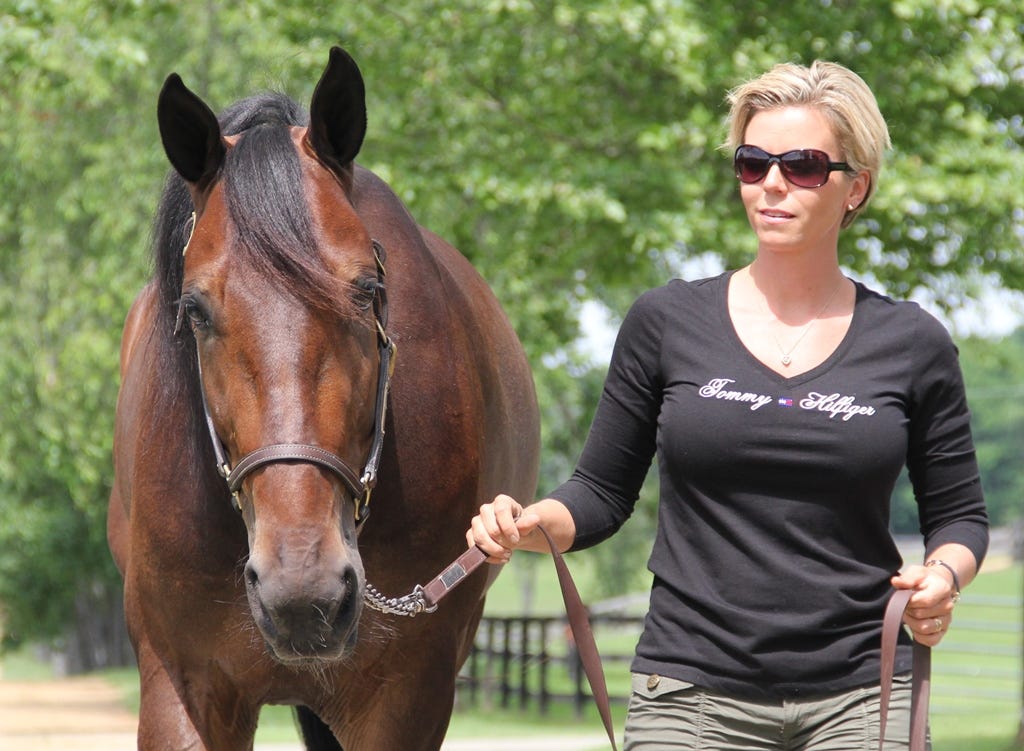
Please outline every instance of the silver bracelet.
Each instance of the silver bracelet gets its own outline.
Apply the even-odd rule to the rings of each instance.
[[[952,566],[940,559],[932,559],[927,561],[924,565],[928,567],[939,565],[951,573],[954,592],[952,599],[955,605],[960,600],[961,594],[960,584],[958,574]]]

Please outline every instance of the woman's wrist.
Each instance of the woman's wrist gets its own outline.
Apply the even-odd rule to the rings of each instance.
[[[925,567],[940,567],[946,570],[951,575],[951,583],[953,590],[952,598],[955,604],[961,597],[961,589],[959,576],[954,567],[942,559],[936,558],[932,558],[925,562]]]

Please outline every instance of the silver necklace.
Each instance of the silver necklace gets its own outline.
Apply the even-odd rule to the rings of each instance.
[[[781,361],[782,365],[788,367],[792,362],[792,354],[796,349],[813,325],[825,312],[836,296],[845,278],[844,276],[835,287],[825,302],[819,310],[804,327],[788,351],[783,348],[773,327],[771,330],[772,337],[781,355]],[[770,315],[777,323],[779,321],[778,317],[771,314],[767,307],[766,301],[762,298],[761,303],[765,310],[766,314]]]

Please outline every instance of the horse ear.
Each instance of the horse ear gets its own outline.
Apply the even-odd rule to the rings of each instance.
[[[217,174],[223,162],[226,152],[219,125],[215,115],[199,97],[186,87],[178,75],[172,73],[165,81],[158,99],[157,114],[161,139],[168,158],[175,170],[193,187],[199,190],[205,189]]]
[[[367,124],[364,82],[358,67],[352,57],[339,47],[333,47],[325,70],[313,93],[310,109],[310,123],[307,139],[317,157],[337,171],[347,172],[360,149],[365,135]]]

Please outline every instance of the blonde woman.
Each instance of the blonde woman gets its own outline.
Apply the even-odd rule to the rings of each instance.
[[[893,587],[915,590],[904,622],[916,640],[934,646],[950,628],[959,591],[973,579],[988,547],[988,526],[956,349],[944,327],[915,304],[892,300],[845,276],[838,263],[838,234],[864,210],[876,186],[889,134],[873,95],[858,75],[835,63],[817,62],[808,67],[783,64],[730,92],[729,142],[742,201],[758,244],[750,265],[706,280],[673,282],[640,296],[622,324],[595,419],[575,472],[567,482],[531,506],[500,494],[474,518],[466,538],[501,563],[517,548],[544,550],[535,526],[542,523],[563,550],[586,548],[611,536],[629,517],[651,460],[657,454],[660,476],[658,528],[648,565],[653,577],[649,611],[633,664],[633,693],[624,734],[627,751],[671,751],[675,749],[841,751],[878,748],[880,637],[883,608]],[[904,565],[889,532],[890,493],[903,466],[910,468],[927,555],[919,564]],[[907,749],[909,682],[905,675],[895,690],[886,749]],[[898,653],[898,672],[909,672],[909,636]]]

